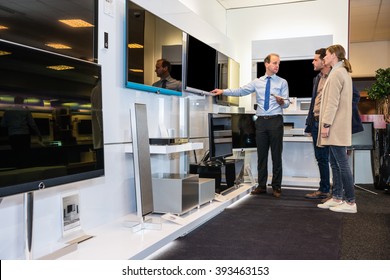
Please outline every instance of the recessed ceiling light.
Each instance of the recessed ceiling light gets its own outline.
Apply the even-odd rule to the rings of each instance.
[[[58,20],[61,22],[68,25],[69,26],[76,28],[93,27],[95,26],[83,20],[79,19],[69,19],[67,20]]]
[[[141,69],[129,69],[129,71],[134,72],[140,73],[145,72]]]
[[[11,52],[4,51],[0,50],[0,56],[7,55],[11,54]]]
[[[0,30],[4,30],[9,29],[7,26],[1,25],[0,26]]]
[[[141,45],[137,43],[129,43],[128,46],[128,48],[143,48],[143,45]]]
[[[46,68],[47,68],[59,71],[68,70],[74,69],[75,67],[64,65],[54,65],[52,66],[46,66]]]
[[[71,47],[63,44],[57,43],[49,43],[45,44],[46,46],[56,49],[72,49]]]

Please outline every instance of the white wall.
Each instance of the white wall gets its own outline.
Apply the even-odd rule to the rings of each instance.
[[[251,72],[252,66],[252,52],[251,47],[252,41],[261,40],[276,40],[286,38],[305,37],[325,35],[332,35],[335,44],[342,44],[347,50],[348,46],[348,0],[319,0],[313,1],[261,7],[249,9],[235,10],[229,10],[227,16],[228,31],[227,35],[236,43],[239,50],[238,57],[240,64],[240,76],[241,86],[252,80]],[[251,106],[251,97],[249,96],[240,99],[240,106],[245,107],[250,110]],[[289,51],[289,56],[292,55],[289,46],[284,46],[286,51]],[[313,57],[314,49],[309,53],[307,53],[308,57]],[[280,52],[282,60],[286,53]]]
[[[125,154],[125,145],[131,141],[130,133],[129,104],[133,102],[146,103],[148,110],[149,136],[154,137],[160,136],[157,118],[163,114],[165,127],[179,129],[179,97],[163,96],[124,88],[125,49],[124,51],[125,0],[113,1],[113,15],[104,14],[103,1],[99,1],[100,6],[99,21],[99,62],[102,66],[102,73],[104,125],[106,176],[37,192],[35,194],[33,257],[37,258],[56,249],[57,243],[61,236],[61,193],[71,189],[79,190],[82,224],[85,231],[114,220],[136,210],[134,190],[134,178],[131,154]],[[136,0],[135,2],[192,35],[216,48],[241,63],[241,84],[249,82],[251,73],[251,41],[256,40],[333,34],[335,42],[345,45],[347,41],[347,16],[346,0],[320,0],[303,4],[275,6],[237,11],[230,11],[226,22],[225,12],[215,1],[203,0],[162,0],[158,1],[144,0]],[[22,195],[5,198],[0,205],[0,221],[2,222],[0,234],[0,259],[23,259],[23,220]],[[190,111],[199,127],[205,126],[204,115],[195,113],[210,111],[212,106],[209,98],[188,95]],[[175,172],[178,168],[178,157],[154,156],[152,160],[152,170]],[[109,50],[103,48],[103,32],[109,32]],[[201,134],[204,129],[194,127]],[[182,4],[187,3],[195,12]],[[229,37],[225,36],[225,28]],[[200,119],[195,118],[200,115]]]
[[[353,72],[352,73],[353,77],[375,77],[375,71],[380,68],[386,68],[390,67],[390,41],[380,41],[378,42],[356,43],[350,44],[350,54],[349,59],[351,63]]]

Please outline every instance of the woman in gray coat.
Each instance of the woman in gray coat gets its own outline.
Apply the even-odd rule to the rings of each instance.
[[[345,49],[340,45],[333,45],[327,48],[324,59],[325,65],[330,65],[332,69],[327,79],[323,89],[319,120],[320,125],[317,146],[329,146],[330,156],[330,164],[332,169],[333,179],[333,191],[331,199],[322,204],[318,204],[318,208],[329,209],[336,212],[353,213],[357,213],[357,207],[355,202],[354,183],[347,153],[347,147],[352,145],[352,136],[351,132],[352,128],[352,79],[349,74],[352,70],[349,62],[345,57]]]

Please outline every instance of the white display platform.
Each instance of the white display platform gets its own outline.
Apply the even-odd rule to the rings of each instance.
[[[216,201],[203,205],[199,209],[195,209],[184,215],[180,216],[182,224],[175,223],[161,218],[162,214],[152,214],[150,217],[161,222],[162,226],[161,230],[151,230],[145,229],[134,233],[131,228],[125,226],[127,222],[137,220],[136,213],[121,218],[114,222],[89,231],[87,233],[95,237],[79,244],[77,249],[59,258],[62,260],[121,260],[132,259],[137,260],[144,259],[159,249],[176,239],[187,234],[204,223],[220,213],[227,207],[247,195],[252,191],[253,187],[248,184],[243,184],[242,186],[225,195],[226,201]]]
[[[182,152],[195,150],[199,149],[203,149],[203,143],[193,143],[189,142],[189,143],[170,145],[150,145],[150,153],[153,154],[165,154]],[[125,145],[125,152],[128,153],[133,153],[133,147],[132,143],[129,143]]]

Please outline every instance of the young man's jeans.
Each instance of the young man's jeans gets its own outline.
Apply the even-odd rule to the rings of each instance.
[[[313,141],[315,157],[317,161],[320,175],[320,186],[318,191],[319,191],[323,193],[329,193],[330,191],[330,178],[329,155],[329,146],[319,147],[316,145],[318,137],[318,122],[314,122],[312,126],[311,132]]]
[[[355,202],[355,197],[354,182],[352,173],[349,162],[349,158],[347,154],[347,150],[345,146],[329,146],[330,156],[330,164],[332,169],[333,181],[333,189],[332,194],[333,198],[346,201],[351,203]]]

